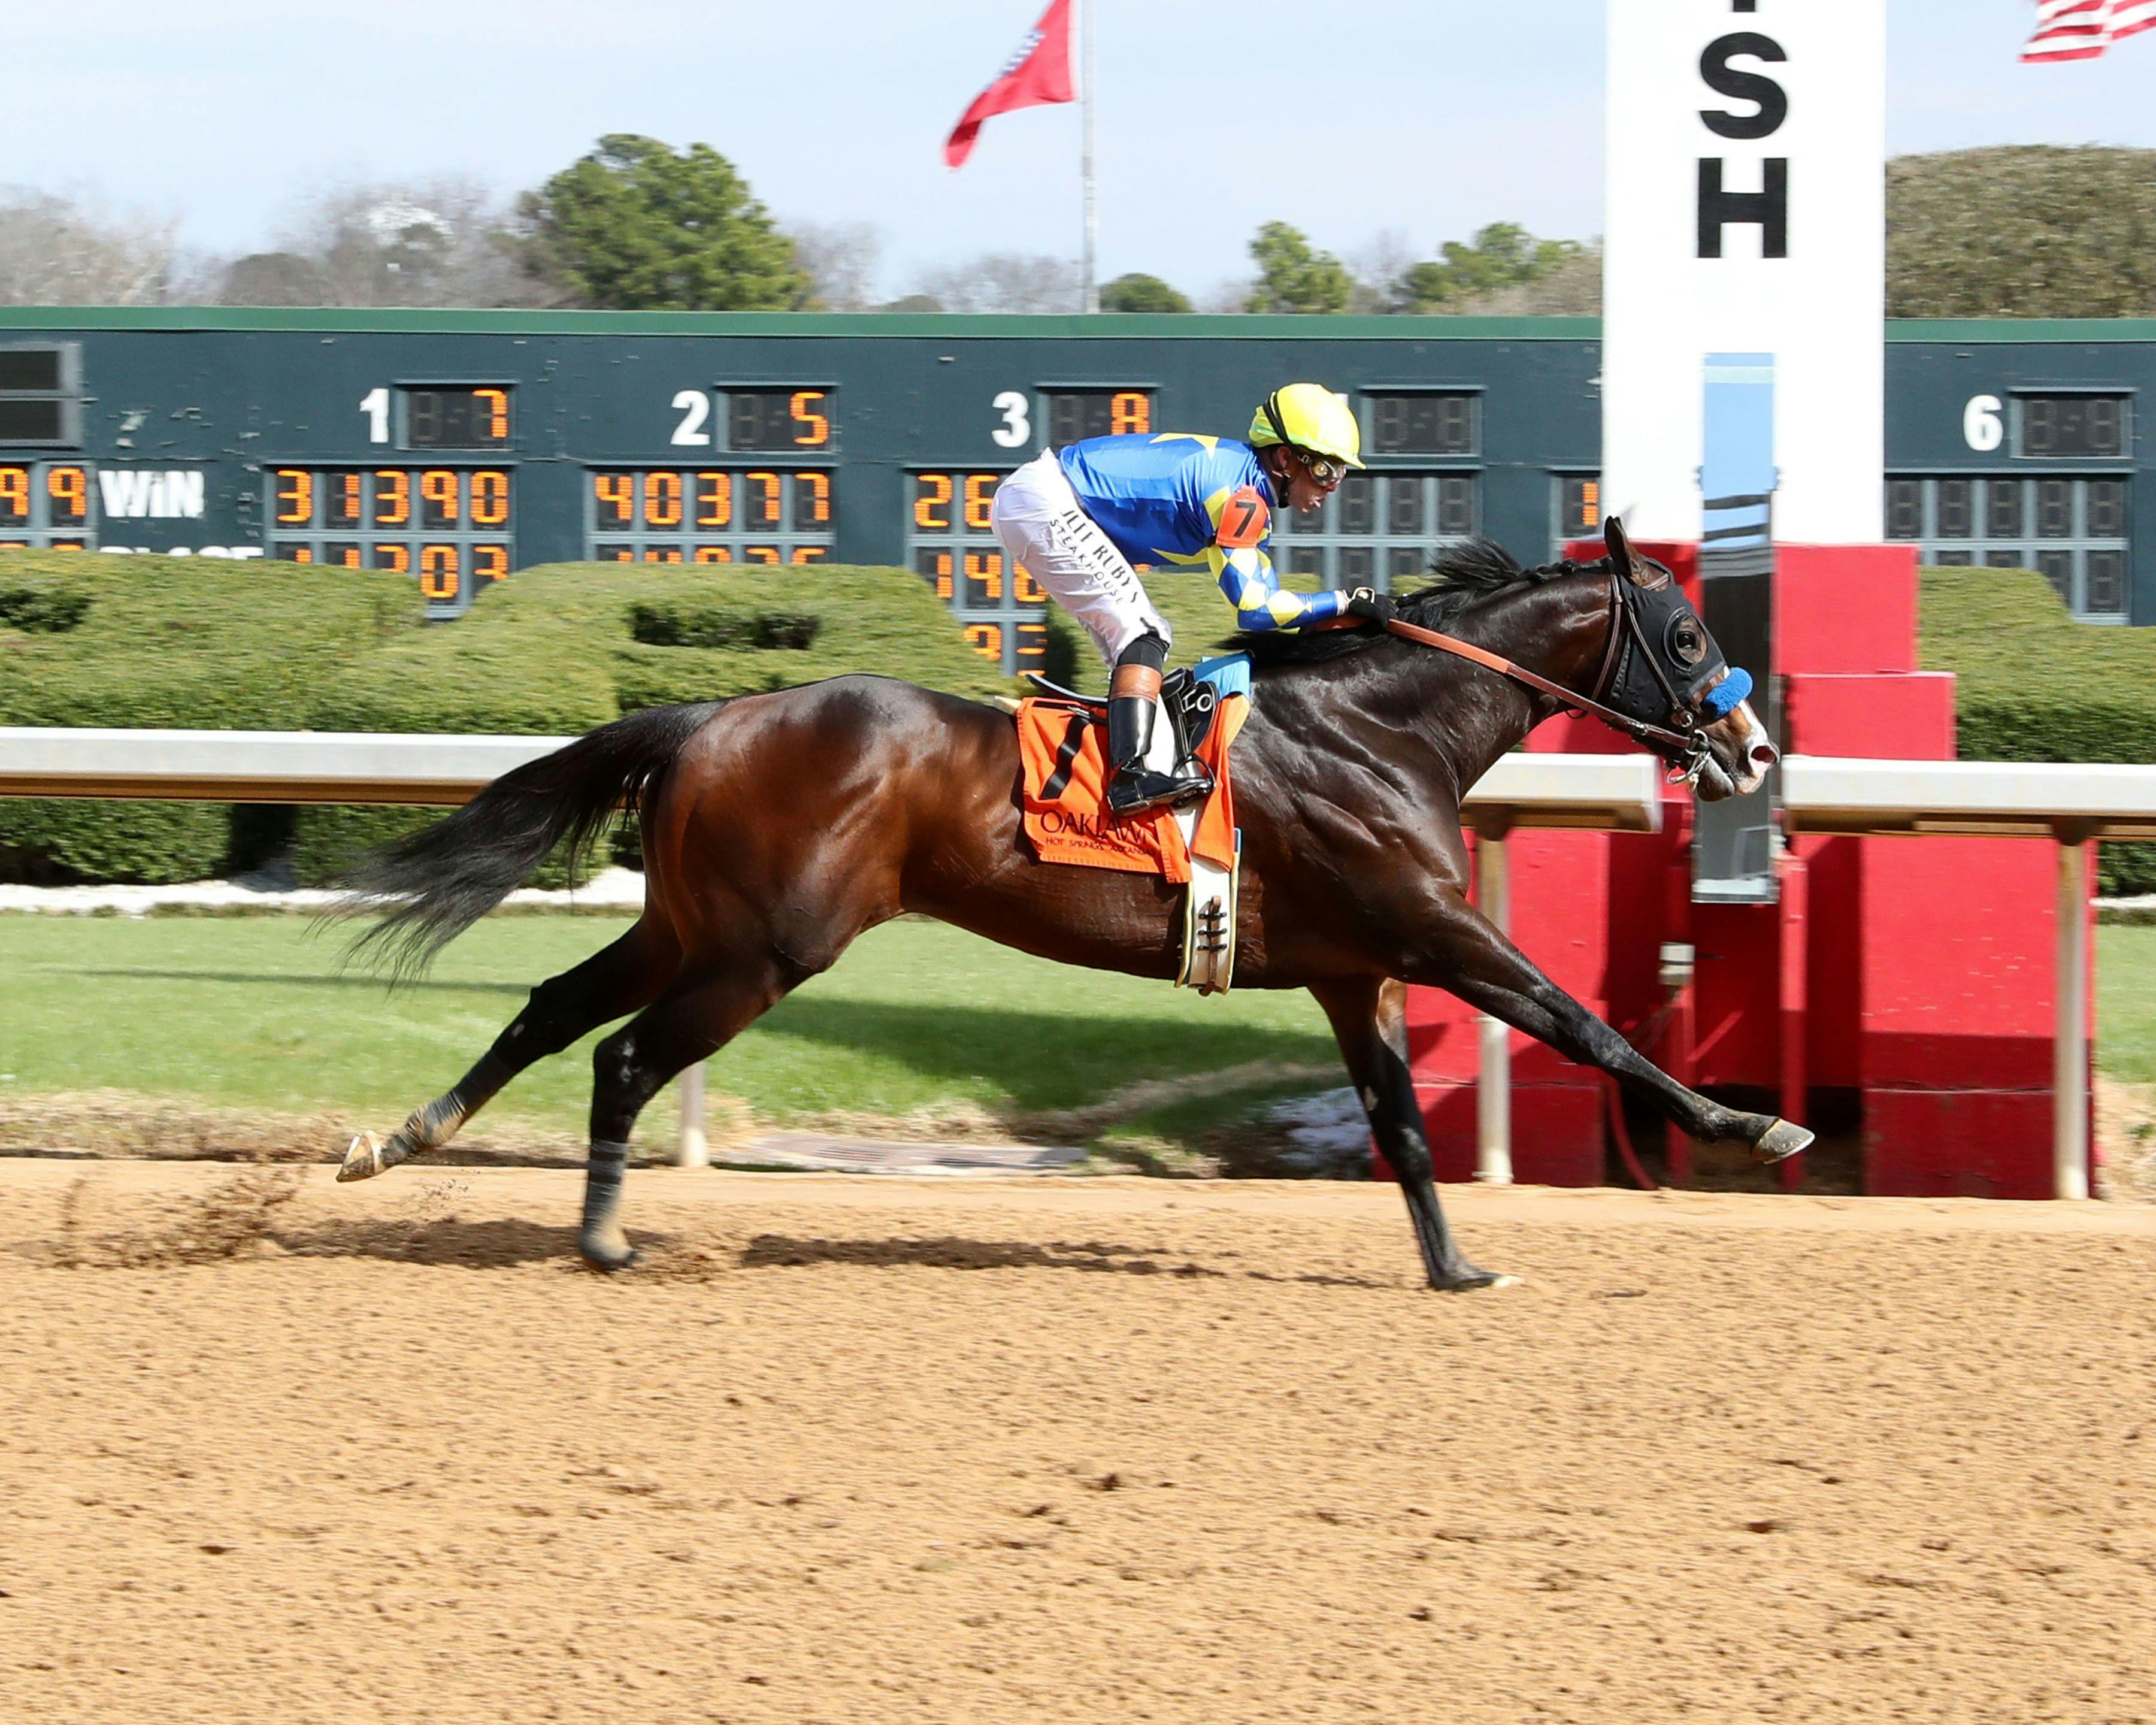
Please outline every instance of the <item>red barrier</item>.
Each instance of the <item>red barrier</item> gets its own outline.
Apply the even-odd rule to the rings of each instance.
[[[1658,835],[1519,832],[1511,838],[1513,938],[1559,983],[1621,1029],[1656,1028],[1645,1051],[1686,1083],[1778,1096],[1784,1113],[1801,1120],[1818,1088],[1860,1091],[1864,1108],[1864,1186],[1871,1193],[2043,1196],[2051,1193],[2056,880],[2052,847],[2024,839],[1803,837],[1791,847],[1779,905],[1692,904],[1688,799],[1674,791]],[[1782,679],[1784,749],[1802,753],[1909,759],[1953,758],[1953,678],[1917,670],[1916,556],[1910,547],[1783,547],[1777,548],[1773,672]],[[1587,1185],[1606,1178],[1608,1146],[1597,1076],[1516,1034],[1513,1168],[1520,1181]],[[1410,1057],[1440,1178],[1465,1179],[1476,1168],[1476,1019],[1450,996],[1414,988],[1409,999]],[[1632,745],[1598,723],[1560,716],[1528,738],[1529,750],[1622,751]],[[1697,600],[1696,547],[1660,543],[1640,548],[1667,563]],[[1668,1143],[1668,1178],[1682,1184],[1691,1147],[1674,1135]],[[1661,963],[1665,945],[1693,951],[1688,983]],[[1568,547],[1573,556],[1599,556],[1599,545]]]

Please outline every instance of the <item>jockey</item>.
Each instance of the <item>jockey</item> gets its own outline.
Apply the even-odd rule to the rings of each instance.
[[[1281,588],[1266,552],[1275,509],[1316,510],[1360,458],[1359,426],[1348,401],[1316,383],[1294,382],[1273,392],[1253,417],[1247,444],[1183,433],[1099,437],[1047,451],[1005,479],[995,494],[990,521],[1003,548],[1079,621],[1113,670],[1108,703],[1107,803],[1117,817],[1184,800],[1212,788],[1206,769],[1188,757],[1165,773],[1146,768],[1172,630],[1150,603],[1132,565],[1163,563],[1209,567],[1235,608],[1238,628],[1250,631],[1291,630],[1346,615],[1383,622],[1391,614],[1390,600],[1368,588],[1303,594]]]

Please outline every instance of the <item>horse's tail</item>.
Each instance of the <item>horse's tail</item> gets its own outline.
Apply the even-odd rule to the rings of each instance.
[[[354,942],[354,953],[371,955],[398,975],[424,971],[439,951],[498,904],[560,845],[574,858],[588,848],[619,808],[634,811],[692,736],[724,703],[706,702],[639,711],[594,731],[558,751],[506,773],[454,814],[358,859],[340,881],[347,894],[338,914],[357,915],[385,909],[382,920]]]

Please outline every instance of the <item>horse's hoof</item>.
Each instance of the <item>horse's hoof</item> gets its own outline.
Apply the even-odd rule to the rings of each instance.
[[[382,1173],[403,1158],[393,1157],[372,1132],[362,1132],[352,1137],[335,1178],[341,1183],[367,1179]]]
[[[1509,1275],[1476,1270],[1433,1285],[1439,1291],[1463,1292],[1520,1286],[1520,1278]]]
[[[624,1271],[633,1266],[637,1260],[638,1253],[618,1231],[604,1235],[586,1235],[579,1240],[580,1254],[586,1266],[595,1271],[609,1274]]]
[[[1814,1142],[1815,1136],[1811,1131],[1784,1120],[1777,1119],[1753,1146],[1752,1154],[1755,1162],[1763,1164],[1777,1163],[1804,1151]]]

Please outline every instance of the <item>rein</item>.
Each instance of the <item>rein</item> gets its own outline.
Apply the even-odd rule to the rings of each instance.
[[[1607,688],[1619,660],[1622,634],[1628,629],[1636,636],[1637,626],[1618,583],[1622,579],[1613,566],[1610,571],[1612,611],[1609,638],[1594,696],[1584,696],[1496,654],[1453,637],[1395,618],[1385,625],[1390,633],[1415,643],[1443,650],[1492,670],[1554,699],[1566,710],[1592,714],[1605,723],[1657,749],[1684,757],[1688,768],[1695,773],[1704,752],[1705,736],[1697,729],[1681,731],[1638,719],[1611,707],[1598,698]],[[1681,707],[1667,685],[1673,711],[1687,720],[1692,716]]]

